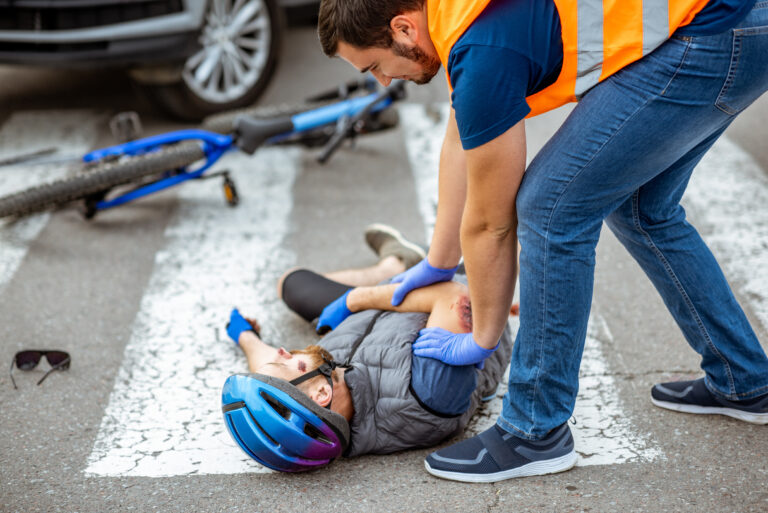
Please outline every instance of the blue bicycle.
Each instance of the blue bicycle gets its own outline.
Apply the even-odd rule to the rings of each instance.
[[[91,152],[83,156],[84,167],[82,173],[0,198],[0,217],[25,215],[82,199],[84,216],[90,220],[100,211],[115,207],[193,179],[222,177],[226,202],[233,207],[238,203],[237,190],[227,171],[207,173],[220,157],[229,151],[238,150],[253,154],[260,146],[278,144],[302,144],[306,146],[324,146],[317,160],[325,163],[344,140],[363,134],[391,128],[397,124],[397,115],[391,104],[405,97],[404,82],[398,81],[379,91],[374,80],[369,79],[351,83],[309,99],[309,106],[297,108],[286,107],[254,109],[214,116],[205,121],[202,129],[183,130],[130,141]]]

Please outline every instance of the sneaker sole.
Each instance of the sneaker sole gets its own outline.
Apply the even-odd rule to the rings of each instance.
[[[565,455],[554,459],[532,462],[523,466],[508,470],[489,474],[473,474],[457,472],[445,471],[432,468],[426,460],[424,461],[427,472],[437,477],[445,479],[464,482],[483,483],[496,482],[513,478],[532,476],[551,474],[565,471],[570,469],[575,466],[578,458],[576,453],[573,451]]]
[[[394,238],[401,245],[415,252],[423,258],[426,258],[426,253],[424,249],[416,244],[411,242],[404,238],[402,234],[397,230],[387,225],[375,223],[370,225],[365,229],[365,233],[372,231],[380,231],[386,233]]]
[[[725,407],[707,407],[695,405],[681,404],[658,400],[652,397],[651,400],[653,404],[659,407],[680,412],[696,414],[717,414],[727,416],[750,423],[761,425],[768,425],[768,413],[752,413]]]

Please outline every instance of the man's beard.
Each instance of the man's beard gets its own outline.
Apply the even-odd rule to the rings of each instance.
[[[393,41],[391,47],[394,54],[398,56],[404,57],[421,65],[423,70],[417,77],[409,79],[413,82],[420,85],[427,84],[437,73],[441,65],[441,61],[430,56],[416,45],[409,46]]]

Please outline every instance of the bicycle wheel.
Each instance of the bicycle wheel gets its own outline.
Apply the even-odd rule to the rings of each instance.
[[[229,134],[233,132],[235,119],[240,116],[247,116],[259,119],[265,119],[286,116],[291,116],[311,109],[316,108],[332,103],[333,102],[323,102],[299,104],[286,104],[256,107],[247,108],[229,111],[218,114],[212,115],[204,119],[202,126],[203,130],[224,134]]]
[[[184,142],[179,144],[165,147],[154,152],[132,157],[125,157],[116,161],[97,163],[80,174],[41,185],[0,198],[0,217],[26,215],[105,191],[113,187],[130,183],[144,177],[183,167],[203,158],[205,154],[200,145],[194,142]]]

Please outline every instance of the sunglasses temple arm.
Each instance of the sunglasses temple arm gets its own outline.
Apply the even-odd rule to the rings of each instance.
[[[69,356],[68,358],[67,358],[61,362],[51,367],[43,376],[37,383],[38,386],[45,380],[50,373],[61,368],[63,365],[67,364],[70,360]]]
[[[11,361],[11,364],[9,372],[14,388],[14,389],[18,389],[12,374],[13,367],[15,362],[15,359]]]

